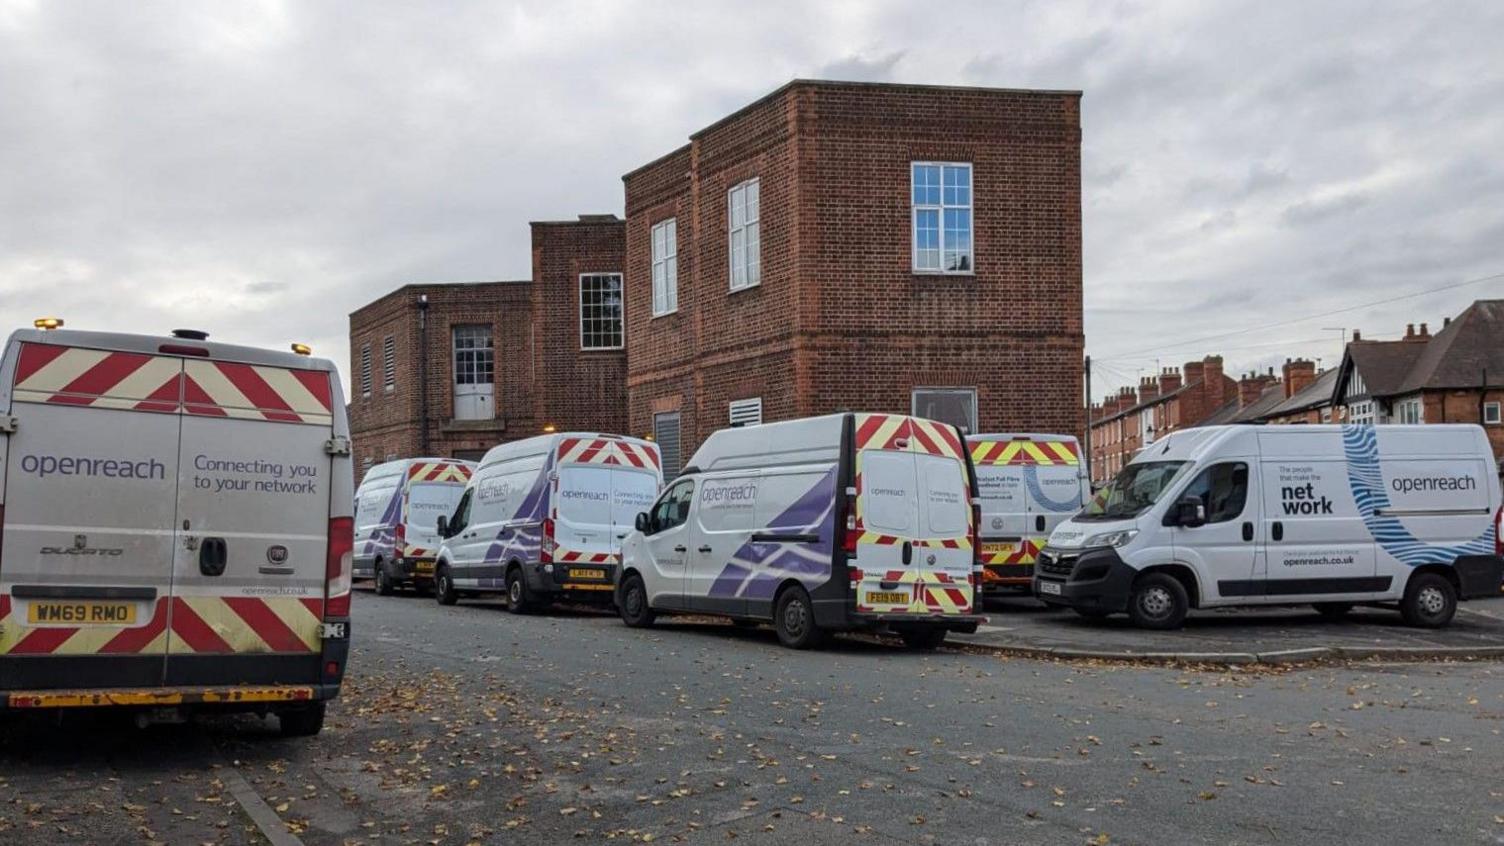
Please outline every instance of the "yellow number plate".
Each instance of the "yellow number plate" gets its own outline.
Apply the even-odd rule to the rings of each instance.
[[[868,604],[908,604],[911,598],[909,594],[902,592],[867,592],[867,598]]]
[[[570,573],[570,578],[581,579],[604,579],[607,573],[601,569],[585,569],[571,568]]]
[[[29,603],[28,621],[33,624],[82,625],[104,625],[125,626],[134,625],[136,621],[136,604],[128,602],[84,601],[44,601]]]
[[[424,575],[429,575],[433,574],[435,566],[434,562],[430,561],[419,561],[416,566],[416,573]]]
[[[983,554],[1009,554],[1016,550],[1016,544],[1009,542],[995,542],[991,543],[982,543],[981,550]]]

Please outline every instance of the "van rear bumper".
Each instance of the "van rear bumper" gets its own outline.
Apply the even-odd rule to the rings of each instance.
[[[188,687],[65,689],[0,692],[0,710],[114,707],[171,707],[192,705],[231,709],[255,709],[308,703],[336,698],[340,687],[338,683],[306,685]]]
[[[938,627],[950,630],[964,629],[973,632],[977,626],[987,623],[989,619],[986,615],[976,614],[909,614],[901,613],[879,614],[868,614],[852,612],[847,616],[858,627],[887,626],[915,626]]]
[[[573,600],[610,602],[615,600],[616,579],[620,566],[615,564],[553,563],[549,572],[545,565],[538,564],[526,569],[529,588],[536,592],[553,595],[568,596]],[[574,578],[573,570],[598,570],[604,574],[602,578]]]

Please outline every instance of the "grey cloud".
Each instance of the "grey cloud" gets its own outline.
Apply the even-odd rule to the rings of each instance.
[[[897,50],[892,52],[870,58],[860,54],[853,54],[821,66],[814,76],[817,78],[854,81],[880,82],[892,81],[894,68],[903,58],[906,51]]]
[[[1325,199],[1317,199],[1303,200],[1286,207],[1281,216],[1285,223],[1292,226],[1302,226],[1320,222],[1329,218],[1349,214],[1369,204],[1369,197],[1360,193],[1348,193]]]

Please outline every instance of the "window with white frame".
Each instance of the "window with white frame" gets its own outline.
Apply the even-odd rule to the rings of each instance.
[[[1497,425],[1501,423],[1501,403],[1497,401],[1484,403],[1483,410],[1483,422],[1488,425]]]
[[[1417,398],[1403,400],[1396,404],[1396,422],[1403,424],[1418,424],[1424,422],[1421,400]]]
[[[677,310],[677,249],[676,218],[669,218],[652,227],[651,234],[652,254],[653,316],[667,315]]]
[[[729,403],[729,422],[732,427],[738,427],[758,425],[762,422],[762,401],[760,397],[751,398],[733,401]]]
[[[958,426],[964,435],[977,432],[977,397],[975,388],[915,388],[912,392],[911,413],[916,416]]]
[[[384,390],[390,392],[395,389],[396,379],[396,354],[395,337],[386,335],[383,345]]]
[[[969,274],[973,272],[972,211],[972,168],[969,163],[913,162],[911,172],[913,270],[920,273]]]
[[[361,351],[361,369],[360,384],[363,397],[369,398],[372,391],[372,352],[369,344],[364,344]]]
[[[492,340],[491,327],[487,325],[458,325],[453,328],[454,372],[456,385],[492,385],[494,377],[494,352]]]
[[[738,290],[758,285],[760,281],[760,182],[754,178],[736,186],[728,192],[728,212],[730,279],[730,290]]]
[[[624,333],[623,324],[622,279],[620,273],[595,273],[580,275],[581,331],[581,348],[588,350],[622,349]]]

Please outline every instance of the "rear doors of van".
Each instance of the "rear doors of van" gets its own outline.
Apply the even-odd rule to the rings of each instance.
[[[1077,441],[1072,436],[1046,435],[977,435],[967,440],[977,478],[982,518],[980,531],[984,587],[1029,586],[1035,561],[1053,529],[1083,507],[1086,485]]]
[[[847,533],[848,556],[854,550],[856,611],[866,614],[972,614],[973,521],[971,473],[960,435],[953,427],[927,420],[899,415],[855,414],[853,442],[856,498]]]
[[[440,516],[447,517],[453,513],[473,474],[473,467],[466,462],[415,460],[407,467],[401,555],[416,562],[415,573],[420,577],[431,578],[441,539],[437,531],[437,521]]]
[[[10,660],[1,677],[7,686],[83,687],[312,682],[321,679],[320,649],[331,536],[349,534],[349,479],[336,486],[335,388],[330,370],[213,359],[209,347],[168,343],[161,354],[23,340],[6,354],[14,363],[8,412],[18,420],[8,448],[3,544],[0,548],[0,652],[6,659],[51,658],[47,661]],[[343,527],[336,533],[330,497],[336,494],[344,501]],[[267,352],[271,361],[291,357]]]
[[[634,527],[636,515],[651,507],[662,483],[661,464],[656,446],[650,442],[616,436],[565,436],[560,439],[555,466],[556,479],[550,518],[544,526],[544,546],[556,567],[563,568],[562,587],[567,590],[598,591],[608,595],[613,587],[615,569],[620,560],[621,542]]]

